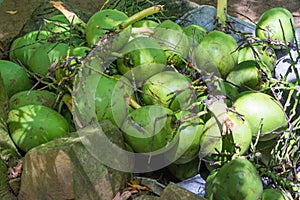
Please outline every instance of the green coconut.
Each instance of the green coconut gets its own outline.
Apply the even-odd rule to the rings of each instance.
[[[116,79],[110,78],[105,76],[101,76],[101,79],[99,76],[99,79],[95,94],[95,110],[98,122],[99,121],[100,122],[107,119],[111,121],[113,123],[115,123],[111,107],[112,107],[112,103],[111,100],[113,91],[117,81]]]
[[[5,90],[6,90],[8,97],[10,97],[15,94],[21,91],[28,90],[32,87],[32,84],[26,72],[22,67],[15,63],[10,61],[4,60],[0,60],[0,73],[2,77]]]
[[[257,61],[261,69],[262,69],[266,72],[273,72],[276,65],[277,59],[274,49],[271,47],[261,43],[255,43],[248,46],[243,47],[238,50],[238,63],[240,63],[244,61],[253,60]]]
[[[100,40],[100,37],[103,36],[110,31],[111,31],[129,17],[124,13],[120,11],[113,9],[105,9],[99,11],[92,15],[87,23],[86,32],[86,40],[88,44],[89,47],[93,45]],[[112,49],[116,51],[123,47],[128,41],[131,34],[131,26],[130,26],[126,28],[120,33],[116,35],[118,36],[112,41]]]
[[[53,16],[48,19],[45,19],[45,26],[43,26],[43,30],[47,30],[52,32],[53,33],[66,34],[68,37],[70,34],[70,24],[67,18],[62,14],[58,14]]]
[[[235,101],[239,94],[239,90],[238,87],[228,82],[223,82],[224,90],[226,98],[226,103],[228,107],[231,107],[233,102]]]
[[[192,103],[196,102],[196,97],[192,88],[191,87],[190,80],[183,75],[179,73],[172,71],[163,71],[151,77],[142,85],[142,89],[143,93],[141,95],[142,99],[145,104],[152,105],[162,105],[174,111],[182,110],[186,110]]]
[[[132,25],[133,28],[148,28],[152,29],[156,28],[159,24],[158,22],[152,20],[144,19],[145,20],[140,20],[136,22],[133,24]]]
[[[174,116],[173,112],[169,109],[158,105],[146,105],[148,106],[143,106],[131,112],[127,118],[124,122],[121,128],[124,134],[123,134],[126,141],[132,148],[135,152],[144,153],[154,152],[158,150],[164,149],[170,144],[173,139],[175,135],[175,131],[173,127],[174,120]]]
[[[190,62],[195,56],[195,49],[198,48],[199,44],[200,44],[204,37],[207,33],[207,30],[201,26],[196,24],[192,24],[182,28],[184,32],[188,38],[189,42],[189,46],[188,48],[189,54],[187,59],[186,60]],[[186,67],[186,65],[182,64],[180,69],[181,69],[184,67]],[[189,71],[191,69],[187,68],[185,68]]]
[[[211,179],[211,183],[206,185],[206,198],[209,200],[255,200],[260,198],[263,192],[263,185],[260,177],[257,170],[254,166],[249,160],[242,158],[237,158],[222,166],[218,171]]]
[[[42,44],[47,42],[47,38],[52,34],[48,31],[43,30],[41,31],[33,31],[26,34],[14,40],[10,48],[10,52],[9,56],[11,61],[15,60],[21,62],[23,65],[28,66],[29,60],[38,47],[39,48]]]
[[[41,105],[46,106],[50,108],[53,108],[54,105],[56,100],[56,96],[55,93],[45,90],[25,90],[27,91],[22,91],[15,94],[9,99],[9,103],[10,109],[16,109],[23,106],[28,105]]]
[[[188,112],[183,115],[184,118],[192,118],[180,124],[180,126],[179,126],[176,134],[177,134],[179,138],[179,142],[177,147],[175,157],[176,155],[177,160],[172,163],[177,164],[184,164],[189,162],[198,157],[200,148],[200,138],[202,134],[204,123],[201,119],[197,119],[193,118],[193,113]]]
[[[67,42],[71,45],[75,47],[82,46],[83,43],[85,43],[85,38],[82,37],[82,31],[83,33],[82,27],[78,26],[83,24],[78,24],[80,20],[81,19],[79,19],[75,17],[70,23],[68,19],[67,19],[65,15],[61,14],[56,14],[58,15],[54,15],[49,18],[44,19],[44,25],[41,30],[47,30],[54,34],[53,38],[56,41]]]
[[[28,63],[28,67],[32,72],[40,74],[45,76],[47,73],[51,72],[51,70],[52,64],[57,64],[67,56],[69,48],[71,48],[68,44],[64,43],[45,43],[47,44],[40,45],[32,55],[29,59]],[[53,73],[55,69],[52,69]]]
[[[187,36],[179,25],[174,22],[170,20],[165,20],[157,26],[154,30],[154,32],[153,37],[158,40],[161,46],[161,47],[166,53],[168,60],[169,63],[175,65],[175,66],[183,64],[183,59],[186,59],[188,55],[189,51],[186,50],[190,47],[188,36],[187,38]]]
[[[81,115],[85,116],[86,120],[96,120],[99,122],[106,120],[110,120],[114,125],[121,127],[124,119],[129,115],[129,113],[132,109],[129,105],[129,98],[131,94],[131,90],[129,82],[125,77],[111,76],[102,76],[98,74],[93,74],[86,77],[84,81],[84,85],[78,89],[82,91],[77,94],[76,102],[73,102],[78,110],[75,111],[81,113]],[[92,101],[86,102],[86,96],[90,96]]]
[[[75,23],[76,23],[76,18],[72,23],[74,24],[71,24],[67,18],[62,14],[58,14],[56,15],[49,17],[51,18],[44,19],[46,25],[41,28],[45,30],[49,31],[54,34],[56,34],[52,37],[57,41],[62,41],[67,42],[73,46],[78,47],[78,46],[82,46],[83,43],[85,43],[85,38],[82,37],[82,35],[81,30],[78,29]]]
[[[29,59],[27,66],[30,71],[45,76],[49,73],[48,69],[50,68],[51,64],[50,59],[48,55],[47,49],[44,48],[43,45],[40,45],[37,49],[32,55]],[[49,46],[48,45],[47,43],[45,47]]]
[[[252,90],[257,90],[261,89],[265,85],[262,81],[262,72],[258,69],[259,67],[258,63],[256,61],[252,60],[248,60],[242,62],[235,66],[231,72],[227,75],[226,80],[227,81],[238,87],[240,91],[254,89]]]
[[[177,164],[173,163],[168,166],[168,169],[174,177],[176,177],[178,180],[183,181],[189,178],[193,177],[198,174],[199,160],[199,158],[194,158],[194,159],[186,163],[182,164]]]
[[[205,197],[209,199],[213,198],[212,197],[213,181],[217,174],[218,170],[219,169],[213,169],[215,170],[211,170],[208,175],[205,181],[206,181],[205,186]]]
[[[71,50],[70,55],[73,56],[82,57],[86,57],[88,53],[91,49],[89,47],[83,46],[78,46],[80,47],[76,47],[72,49]]]
[[[238,59],[237,49],[238,47],[237,43],[234,38],[230,35],[220,31],[210,31],[207,35],[205,35],[203,39],[199,45],[195,50],[195,55],[196,66],[199,70],[203,70],[209,73],[214,73],[215,75],[219,75],[224,78],[231,72],[237,63]]]
[[[287,200],[289,199],[285,197],[285,196],[280,190],[276,189],[273,189],[267,188],[269,189],[264,189],[262,195],[261,200]]]
[[[295,22],[292,13],[288,10],[284,8],[280,7],[275,7],[277,8],[272,8],[266,11],[262,14],[258,20],[256,27],[256,31],[255,32],[257,37],[267,40],[277,40],[280,42],[292,42],[296,39],[294,38],[295,26]]]
[[[200,147],[199,156],[210,162],[217,165],[221,165],[231,159],[233,155],[244,155],[248,150],[250,146],[252,139],[252,135],[251,130],[247,122],[237,115],[235,113],[229,112],[217,120],[215,117],[211,117],[205,124],[202,135],[200,141]]]
[[[273,132],[275,130],[280,133],[280,130],[283,130],[287,125],[287,120],[284,112],[282,108],[278,102],[274,98],[269,95],[263,93],[246,91],[246,92],[241,93],[239,97],[235,102],[233,106],[238,113],[244,116],[245,119],[248,123],[251,129],[253,136],[257,136],[260,131],[260,134],[259,140],[264,141],[273,139],[279,136]]]
[[[200,25],[192,24],[183,28],[184,33],[189,37],[190,43],[193,46],[197,45],[202,41],[204,37],[207,33],[207,30],[201,26]]]
[[[58,137],[63,135],[68,132],[69,125],[64,117],[54,110],[42,105],[26,105],[16,109],[10,110],[8,118],[8,125],[9,129],[12,139],[18,148],[25,152],[26,152],[35,147],[45,143]]]
[[[132,31],[131,38],[142,37],[150,37],[154,31],[154,30],[159,24],[158,22],[148,19],[143,19],[138,21],[133,24],[132,25]]]
[[[167,63],[167,58],[165,52],[161,48],[157,40],[153,38],[143,37],[137,37],[126,44],[122,50],[123,56],[117,59],[117,67],[120,73],[125,75],[129,80],[133,79],[138,82],[142,82],[149,78],[153,75],[158,73],[162,71],[165,67]]]

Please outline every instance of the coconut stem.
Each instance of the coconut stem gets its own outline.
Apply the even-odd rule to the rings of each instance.
[[[163,9],[163,5],[157,5],[145,9],[133,15],[128,18],[117,27],[117,31],[120,31],[124,29],[137,21],[138,21],[150,15],[152,15],[162,11]]]
[[[226,26],[227,10],[227,0],[218,0],[217,3],[217,13],[216,17],[218,21],[218,24],[222,26],[220,27],[224,27]]]
[[[134,99],[130,98],[129,100],[129,104],[132,108],[137,109],[141,107],[142,106],[138,104]]]

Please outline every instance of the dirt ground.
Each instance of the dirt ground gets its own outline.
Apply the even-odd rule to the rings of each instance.
[[[42,0],[4,0],[0,7],[0,41],[8,38],[12,38],[19,33],[23,25],[30,17],[35,8],[39,6],[41,2],[46,2]],[[268,9],[275,7],[282,7],[286,8],[291,11],[294,15],[297,27],[300,27],[300,0],[271,0],[228,0],[228,14],[242,19],[246,21],[251,21],[256,22],[261,14]],[[73,0],[68,0],[74,7],[79,9],[85,12],[93,13],[99,10],[105,1],[106,0],[87,0],[83,1]],[[217,0],[196,0],[192,1],[202,5],[211,5],[216,6]]]

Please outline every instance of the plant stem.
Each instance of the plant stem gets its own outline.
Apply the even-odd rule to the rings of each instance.
[[[134,99],[130,98],[129,100],[129,104],[132,108],[137,109],[141,107],[142,106],[138,104]]]
[[[163,9],[163,5],[156,5],[151,7],[150,7],[143,10],[133,15],[128,18],[118,26],[116,30],[117,32],[121,31],[132,24],[150,15],[152,15],[162,11]]]
[[[218,0],[217,3],[217,13],[216,17],[218,21],[218,24],[222,26],[220,27],[224,27],[226,26],[227,10],[227,0]]]

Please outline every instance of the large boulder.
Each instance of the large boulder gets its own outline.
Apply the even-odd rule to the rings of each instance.
[[[124,188],[128,177],[128,173],[118,171],[104,165],[101,160],[92,155],[83,140],[89,140],[96,137],[99,133],[91,132],[85,136],[75,134],[68,137],[60,138],[34,148],[25,155],[23,165],[23,171],[21,179],[21,187],[19,192],[18,199],[22,200],[33,199],[112,199],[117,193]],[[111,135],[113,137],[112,142],[122,148],[126,148],[120,131],[108,121],[104,121],[101,125],[103,131],[107,136]]]

